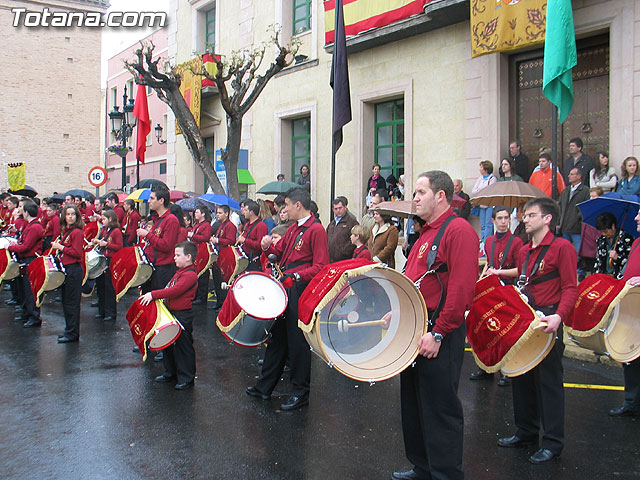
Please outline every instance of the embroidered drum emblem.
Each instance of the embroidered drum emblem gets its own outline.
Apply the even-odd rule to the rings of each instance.
[[[591,300],[594,300],[600,297],[600,293],[596,291],[591,291],[587,294],[587,298]]]
[[[500,326],[500,321],[495,317],[491,317],[486,320],[487,327],[490,331],[495,332],[499,330],[500,330],[501,324]]]

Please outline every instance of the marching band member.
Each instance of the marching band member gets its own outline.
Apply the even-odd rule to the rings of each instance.
[[[123,225],[125,216],[125,209],[117,203],[119,202],[117,194],[113,192],[110,193],[105,196],[105,207],[114,211],[116,214],[119,225]]]
[[[462,406],[457,393],[464,352],[466,331],[464,313],[472,304],[477,277],[479,240],[473,228],[467,221],[457,216],[451,207],[454,190],[453,182],[449,175],[440,171],[430,171],[418,175],[415,191],[416,214],[426,222],[408,257],[405,273],[413,282],[417,282],[428,309],[428,332],[423,335],[418,344],[419,352],[414,365],[401,372],[401,408],[403,433],[406,456],[414,468],[405,472],[394,472],[392,478],[398,480],[443,479],[454,480],[463,478],[462,464],[464,427]]]
[[[43,249],[44,251],[48,250],[51,246],[52,241],[57,238],[60,234],[60,219],[58,210],[56,204],[52,203],[47,205],[46,213],[48,220],[44,229]]]
[[[261,247],[261,239],[268,234],[268,227],[261,219],[259,215],[260,209],[258,203],[252,200],[244,201],[243,214],[247,222],[242,233],[237,239],[237,243],[243,246],[245,252],[249,259],[249,264],[246,271],[261,271],[259,258],[262,252]]]
[[[102,228],[98,237],[91,242],[101,248],[104,255],[109,263],[113,254],[123,248],[123,236],[118,223],[116,213],[110,209],[106,209],[102,211],[101,218]],[[116,293],[112,281],[111,271],[108,267],[96,280],[97,293],[98,297],[98,313],[94,317],[108,321],[115,320],[117,313]]]
[[[251,386],[246,389],[246,394],[268,400],[283,372],[288,357],[290,361],[292,390],[291,396],[279,407],[283,410],[293,410],[307,405],[309,401],[311,360],[311,353],[302,331],[298,326],[298,301],[307,284],[329,261],[327,238],[326,233],[320,222],[315,219],[310,210],[310,195],[305,189],[297,188],[285,193],[285,205],[292,223],[281,240],[274,246],[272,236],[267,235],[262,238],[261,247],[266,254],[275,254],[279,261],[280,267],[284,274],[281,280],[288,293],[288,304],[285,313],[275,321],[265,354],[264,362],[260,376],[255,386]]]
[[[8,223],[9,217],[9,210],[7,205],[8,203],[8,199],[12,195],[6,192],[0,193],[0,220],[6,224]]]
[[[128,199],[123,202],[125,214],[124,224],[122,224],[122,230],[124,237],[124,246],[132,246],[137,244],[137,235],[136,231],[139,226],[141,221],[141,217],[137,210],[136,211],[134,200]]]
[[[60,222],[61,232],[61,240],[52,242],[51,246],[60,252],[60,260],[66,271],[66,277],[62,287],[62,294],[63,310],[65,318],[65,332],[58,336],[58,343],[67,343],[79,341],[80,306],[82,291],[82,283],[84,275],[82,264],[85,260],[83,228],[84,224],[81,213],[76,205],[66,205],[63,210],[63,217]]]
[[[517,269],[512,269],[510,275],[506,271],[504,276],[519,276],[518,284],[527,297],[532,308],[543,313],[542,321],[548,324],[544,332],[557,332],[555,343],[551,351],[538,366],[526,373],[512,379],[514,414],[517,431],[511,436],[498,439],[498,445],[504,447],[517,447],[538,444],[540,430],[543,429],[540,448],[529,458],[530,463],[539,464],[549,461],[561,454],[564,444],[564,394],[562,357],[564,349],[562,322],[570,313],[577,299],[577,256],[575,248],[569,241],[554,236],[552,227],[558,222],[559,214],[557,203],[546,197],[533,199],[525,205],[523,219],[531,241],[521,248],[516,261]]]
[[[195,297],[197,286],[197,274],[193,266],[197,253],[197,248],[193,242],[182,242],[175,246],[174,258],[175,264],[178,269],[165,288],[151,291],[143,295],[140,303],[144,306],[157,299],[166,299],[166,305],[169,310],[178,320],[184,328],[175,342],[164,350],[163,360],[165,371],[162,375],[156,377],[155,381],[159,383],[168,383],[176,380],[175,390],[185,390],[193,387],[196,370],[196,362],[192,336],[193,324],[192,302]]]
[[[229,206],[225,205],[217,206],[216,217],[219,226],[215,234],[211,240],[217,247],[220,254],[223,249],[235,244],[237,235],[237,228],[235,224],[229,220],[230,210]],[[216,263],[212,268],[213,274],[214,287],[216,296],[216,303],[215,310],[220,310],[226,297],[227,291],[222,289],[221,285],[223,280],[221,272]]]
[[[22,231],[21,231],[18,244],[9,246],[8,250],[16,254],[22,263],[27,265],[31,263],[36,257],[42,253],[42,242],[44,231],[37,219],[38,211],[37,205],[29,200],[21,200],[16,210],[18,214],[22,215],[26,225]],[[41,327],[40,308],[36,306],[35,301],[27,273],[23,273],[16,281],[17,291],[17,296],[22,306],[22,316],[15,317],[24,321],[24,328]]]
[[[175,216],[178,221],[179,225],[179,231],[177,243],[180,243],[188,240],[188,233],[186,224],[184,218],[183,210],[179,205],[175,204],[171,204],[169,208],[170,212]]]
[[[196,246],[210,241],[212,233],[210,210],[205,206],[197,206],[194,211],[195,224],[192,228],[192,231],[188,232],[188,237]],[[198,286],[195,300],[194,300],[193,304],[206,304],[207,300],[209,279],[209,270],[208,270],[198,278]]]

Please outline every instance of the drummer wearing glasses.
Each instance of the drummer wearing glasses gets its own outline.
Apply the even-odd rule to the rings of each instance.
[[[414,365],[401,373],[401,413],[406,456],[414,466],[410,471],[393,473],[392,478],[398,480],[444,479],[453,480],[464,478],[462,464],[463,446],[463,411],[457,392],[464,353],[465,335],[464,313],[472,304],[478,270],[477,252],[479,248],[478,236],[468,222],[455,214],[451,207],[454,189],[452,179],[443,171],[430,171],[419,175],[415,188],[416,214],[426,222],[410,253],[405,274],[418,284],[428,309],[428,332],[422,336],[418,344],[419,354]],[[431,253],[435,246],[435,259]]]
[[[518,277],[518,288],[527,296],[530,306],[544,315],[539,319],[547,324],[544,333],[558,332],[554,347],[539,365],[525,374],[512,378],[515,423],[518,430],[511,436],[498,439],[498,445],[504,447],[538,446],[539,430],[543,429],[540,447],[528,460],[535,464],[547,462],[560,455],[564,445],[564,397],[562,355],[564,350],[562,321],[570,314],[577,298],[577,255],[572,243],[562,238],[554,238],[553,229],[559,217],[558,205],[549,198],[537,198],[528,202],[524,208],[523,222],[531,241],[522,247],[516,261],[516,268],[504,272],[503,276]]]

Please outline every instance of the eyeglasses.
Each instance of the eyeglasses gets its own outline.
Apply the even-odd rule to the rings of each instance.
[[[528,214],[524,214],[522,217],[523,220],[526,220],[533,217],[538,216],[545,216],[548,214],[536,213],[532,213]]]

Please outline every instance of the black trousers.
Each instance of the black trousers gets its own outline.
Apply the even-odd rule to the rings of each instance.
[[[308,283],[297,283],[291,288],[287,290],[289,301],[285,314],[277,319],[271,331],[271,338],[268,343],[265,354],[263,367],[259,378],[256,387],[262,393],[271,394],[275,388],[282,374],[288,357],[291,371],[292,395],[305,396],[309,394],[310,389],[311,353],[302,331],[298,326],[298,300]]]
[[[111,272],[108,267],[96,280],[96,286],[98,298],[98,308],[99,314],[103,317],[108,316],[117,317],[117,307],[115,290],[113,286]]]
[[[405,369],[401,374],[401,406],[403,433],[406,456],[413,465],[416,472],[429,479],[440,480],[455,480],[464,478],[462,465],[464,420],[462,406],[457,394],[464,353],[465,325],[464,321],[460,327],[446,335],[441,344],[438,356],[432,360],[419,355],[416,359],[415,366]]]
[[[31,320],[38,321],[40,320],[40,308],[36,306],[35,300],[27,272],[25,274],[18,277],[16,284],[17,296],[23,310],[23,320],[26,322]],[[27,257],[20,260],[20,263],[29,264],[37,257]]]
[[[187,383],[194,380],[196,371],[196,363],[192,332],[193,330],[193,316],[192,309],[178,311],[172,310],[170,311],[180,322],[184,328],[176,341],[171,345],[163,350],[164,353],[163,360],[165,371],[164,375],[177,377],[178,383]]]
[[[66,279],[62,286],[62,296],[63,310],[65,318],[65,329],[64,334],[68,337],[74,339],[79,339],[80,308],[82,291],[83,270],[80,263],[74,263],[65,266],[66,272]]]
[[[515,423],[517,427],[516,435],[521,438],[527,440],[537,441],[542,427],[542,437],[541,448],[546,448],[557,454],[561,454],[564,444],[564,397],[562,357],[564,350],[562,324],[557,332],[557,337],[553,349],[538,366],[526,373],[512,379],[512,387]]]
[[[148,281],[141,286],[142,292],[143,294],[154,290],[164,289],[166,287],[177,270],[177,267],[173,264],[162,265],[154,267],[154,272]]]
[[[196,300],[200,299],[203,303],[207,303],[208,294],[210,271],[208,268],[198,279],[198,285],[196,293]]]
[[[623,406],[627,407],[636,412],[640,413],[640,358],[626,364],[623,364],[624,379],[625,385],[625,397]]]
[[[223,289],[221,287],[223,280],[221,271],[216,263],[211,268],[213,276],[214,289],[216,296],[216,302],[218,307],[222,307],[223,304],[229,290]]]

